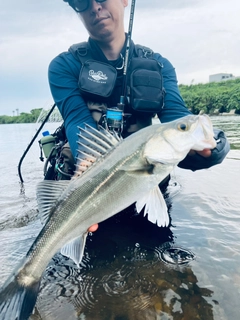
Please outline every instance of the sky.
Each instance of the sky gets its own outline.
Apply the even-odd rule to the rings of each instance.
[[[141,44],[149,47],[168,59],[175,67],[179,84],[187,84],[208,83],[210,74],[221,73],[231,73],[235,76],[240,76],[240,0],[136,0],[132,38],[135,43]],[[26,112],[36,108],[49,108],[54,104],[49,88],[47,75],[49,62],[61,52],[67,51],[71,44],[87,40],[88,35],[78,17],[69,5],[61,0],[0,0],[0,115],[12,115],[17,113]],[[129,15],[131,0],[125,13],[125,24],[127,32],[129,21]]]

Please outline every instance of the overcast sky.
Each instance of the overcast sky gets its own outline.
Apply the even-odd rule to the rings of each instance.
[[[150,47],[170,60],[176,69],[179,84],[204,83],[208,82],[209,75],[222,72],[240,76],[240,0],[136,0],[136,4],[132,37],[134,42]],[[53,103],[48,85],[47,72],[50,61],[59,53],[68,49],[71,44],[87,40],[88,36],[76,14],[67,4],[61,0],[0,0],[0,114],[13,115],[13,111],[27,112],[35,108],[49,108]],[[129,9],[126,9],[126,31],[128,26]]]

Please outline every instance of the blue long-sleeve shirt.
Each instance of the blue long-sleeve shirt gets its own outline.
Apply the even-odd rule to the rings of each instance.
[[[81,95],[78,85],[79,74],[81,67],[81,62],[74,57],[71,52],[63,52],[53,59],[49,66],[49,84],[53,98],[57,105],[64,120],[66,133],[72,153],[75,157],[77,150],[77,140],[78,126],[84,127],[85,122],[86,123],[96,128],[96,123],[93,118],[89,109]],[[169,61],[158,53],[154,53],[153,58],[157,60],[163,67],[162,69],[163,85],[165,90],[164,103],[164,108],[157,114],[161,122],[168,122],[185,116],[192,113],[187,109],[179,91],[175,69]],[[229,150],[229,145],[224,134],[221,131],[222,141],[221,150],[216,149],[211,158],[204,158],[198,155],[196,156],[187,157],[180,165],[181,167],[193,170],[209,167],[213,165],[221,162]],[[219,138],[219,132],[216,132],[217,138]]]
[[[67,135],[73,154],[75,154],[77,133],[78,131],[77,126],[83,126],[85,122],[93,126],[97,126],[86,104],[79,91],[78,82],[81,66],[81,62],[76,60],[70,52],[63,52],[51,61],[49,68],[49,83],[53,98],[57,105],[64,120]],[[164,100],[164,107],[159,115],[161,122],[168,122],[184,116],[190,114],[190,112],[186,107],[182,98],[180,95],[177,83],[176,74],[172,65],[169,61],[158,54],[154,54],[154,58],[163,65],[162,71],[163,81],[163,85],[166,92]]]

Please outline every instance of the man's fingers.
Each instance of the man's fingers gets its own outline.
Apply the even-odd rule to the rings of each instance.
[[[196,154],[197,153],[202,156],[205,157],[210,157],[211,155],[211,149],[205,149],[201,151],[189,150],[191,151],[187,154],[191,156]]]
[[[95,232],[98,228],[98,224],[95,224],[93,225],[88,228],[88,232]]]
[[[211,155],[211,149],[205,149],[201,151],[197,151],[197,153],[204,157],[210,157]]]

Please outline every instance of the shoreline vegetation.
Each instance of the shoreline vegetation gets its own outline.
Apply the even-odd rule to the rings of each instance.
[[[213,82],[205,84],[187,85],[179,85],[180,92],[187,106],[192,113],[195,114],[203,113],[211,115],[240,115],[240,78],[236,78],[238,79],[218,82]]]
[[[240,115],[240,78],[237,79],[219,82],[213,82],[205,84],[185,85],[180,84],[179,87],[182,96],[186,104],[186,105],[193,114],[201,114],[203,113],[211,115]],[[38,109],[33,109],[28,113],[23,112],[18,115],[9,116],[5,115],[0,115],[0,124],[27,123],[36,123],[38,120],[42,110],[42,108],[36,108]]]

